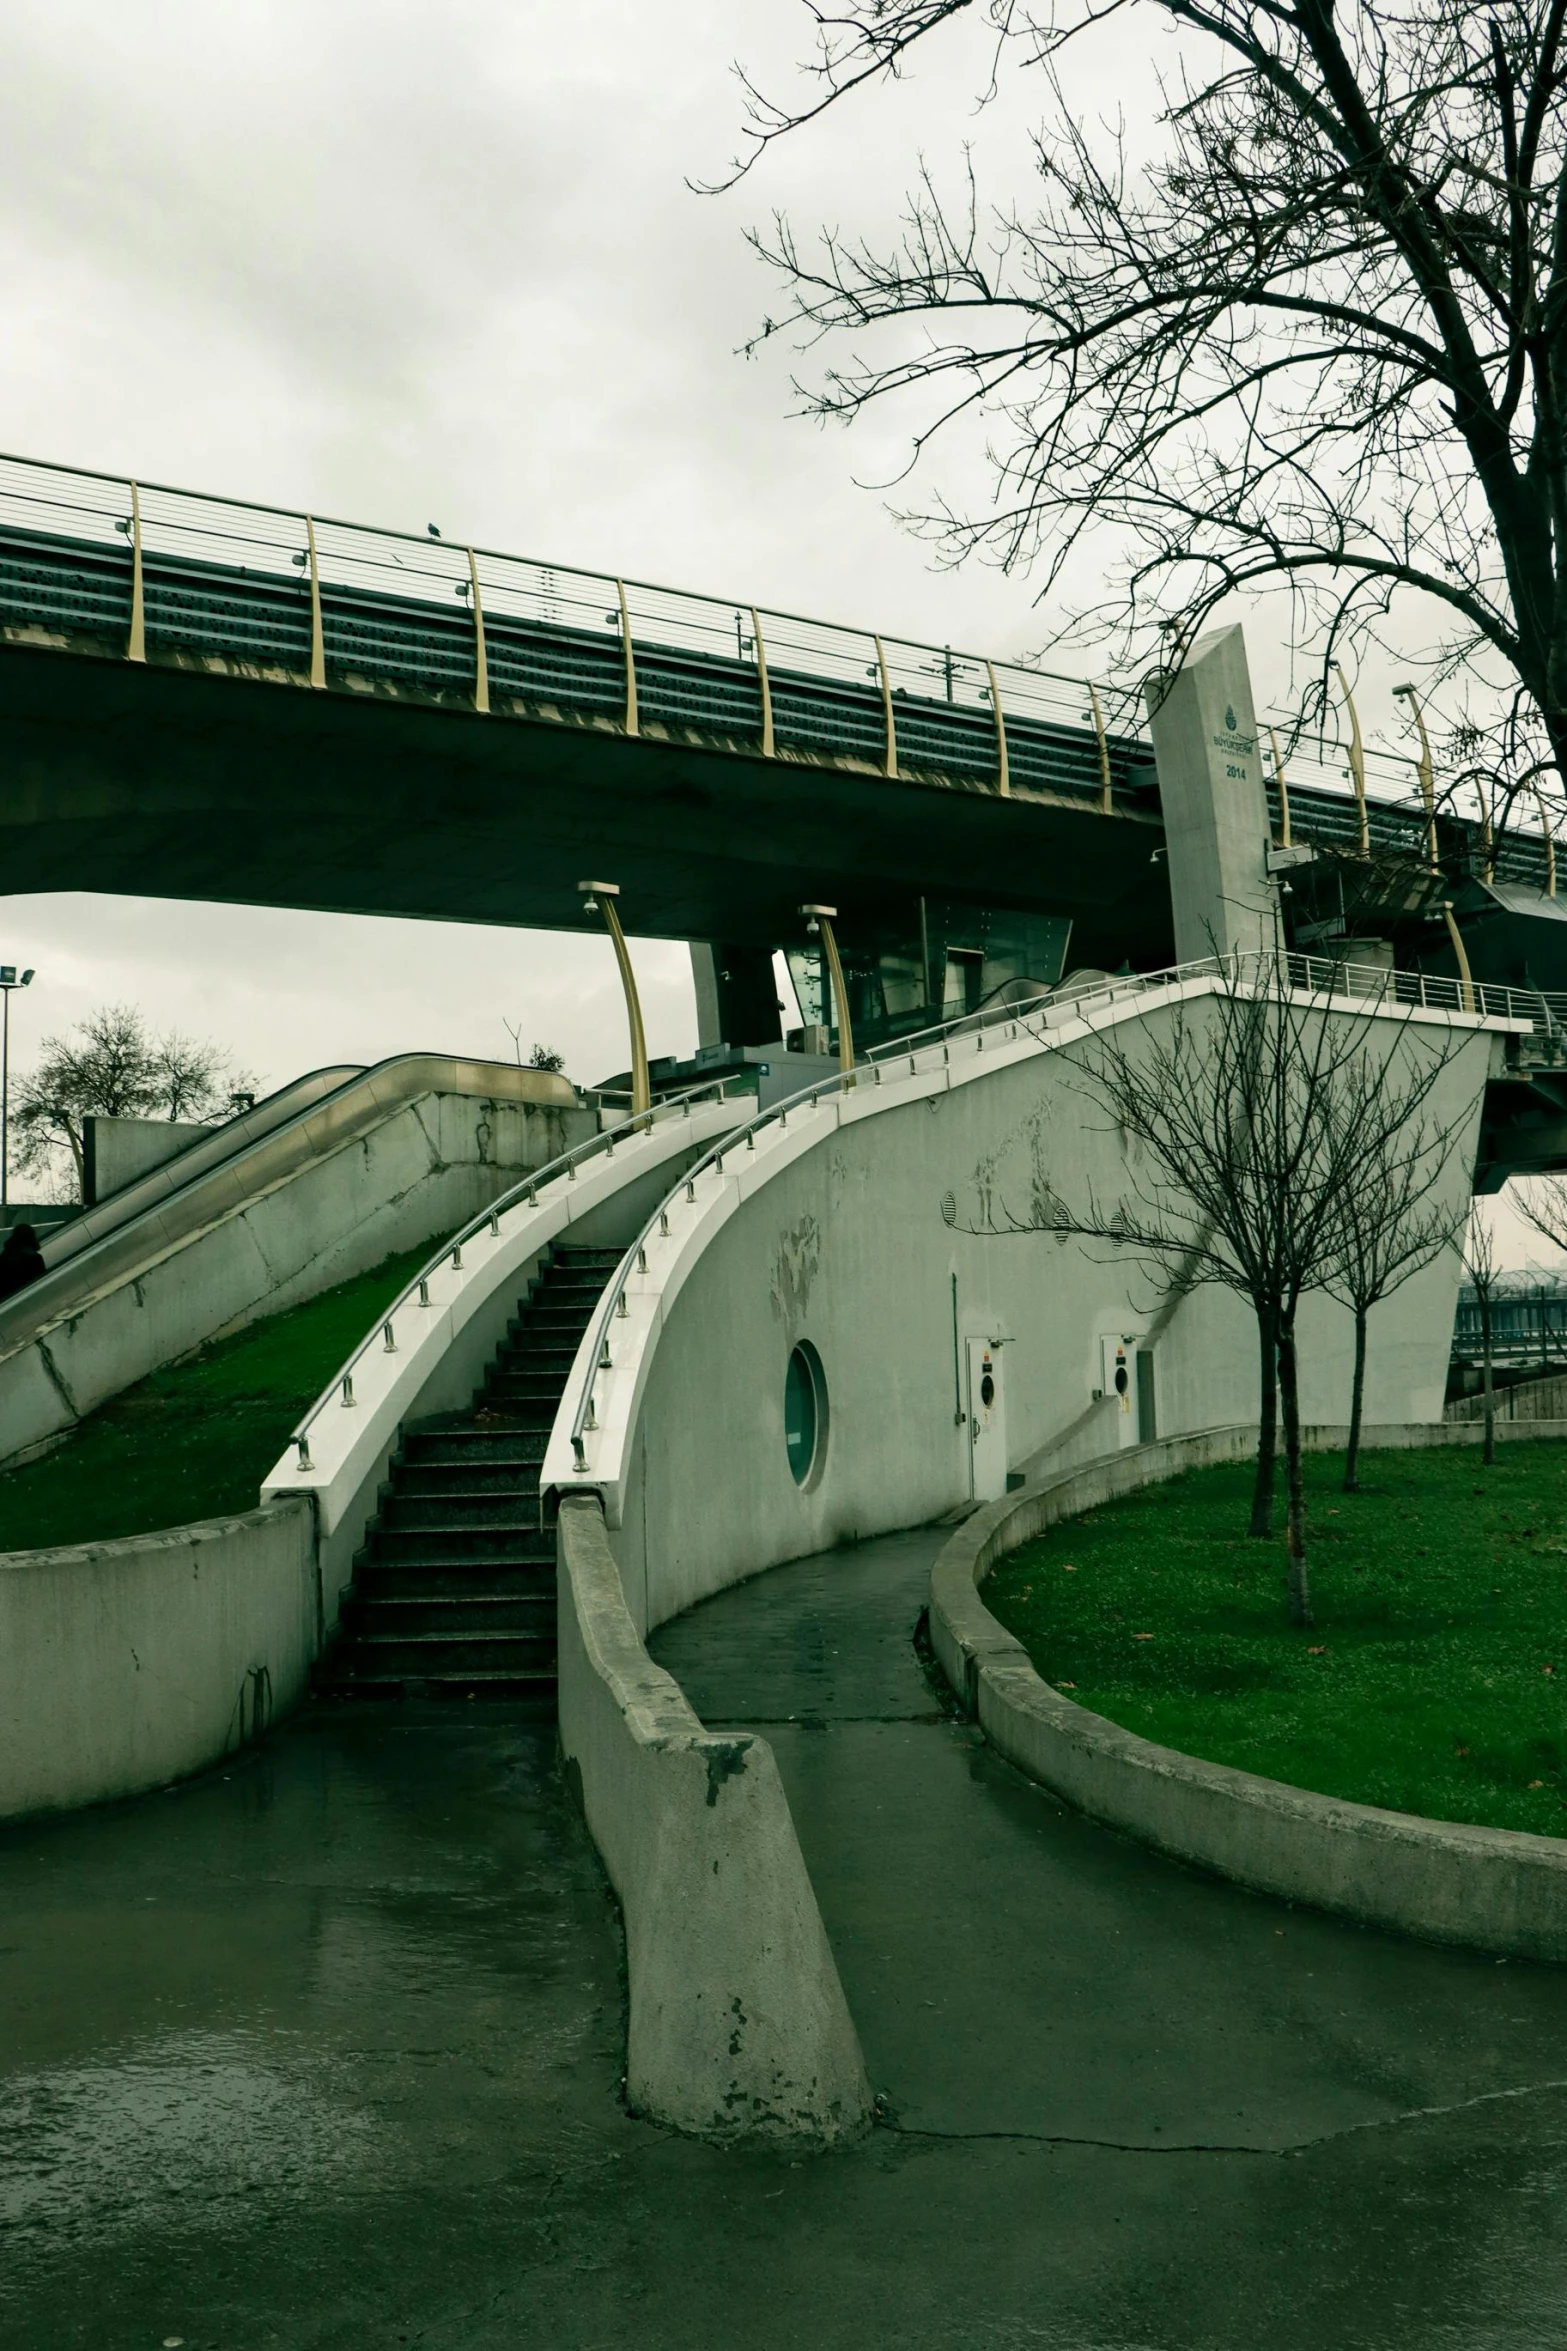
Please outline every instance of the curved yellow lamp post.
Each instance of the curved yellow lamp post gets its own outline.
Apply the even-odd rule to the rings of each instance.
[[[620,886],[602,881],[586,881],[578,884],[588,912],[601,911],[616,954],[626,1003],[631,1047],[631,1115],[636,1118],[651,1111],[651,1095],[648,1061],[642,1015],[630,958],[615,904]]]
[[[1427,732],[1417,692],[1413,684],[1403,683],[1393,687],[1394,696],[1407,700],[1415,720],[1420,742],[1420,755],[1416,764],[1426,813],[1429,861],[1433,872],[1439,869],[1434,787],[1434,769]]]
[[[839,1062],[845,1086],[852,1084],[855,1060],[850,1013],[843,971],[832,927],[832,921],[837,911],[835,907],[808,904],[800,907],[799,912],[806,917],[809,931],[820,935],[829,972],[839,1034]]]

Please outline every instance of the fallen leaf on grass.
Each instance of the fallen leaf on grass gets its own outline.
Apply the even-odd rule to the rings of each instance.
[[[1531,1790],[1536,1790],[1543,1789],[1546,1784],[1543,1780],[1536,1779],[1527,1784]]]
[[[1469,1745],[1461,1744],[1457,1746],[1455,1751],[1458,1757],[1463,1758],[1467,1758],[1470,1753]]]
[[[1151,1632],[1139,1632],[1132,1635],[1133,1640],[1143,1641],[1150,1640],[1155,1637]]]
[[[1553,1663],[1548,1663],[1541,1669],[1544,1676],[1555,1676],[1557,1669]]]
[[[1077,1572],[1076,1564],[1068,1563],[1063,1563],[1063,1572]]]
[[[1063,1680],[1057,1683],[1056,1688],[1064,1690],[1074,1690],[1077,1686],[1075,1681]]]
[[[1329,1653],[1326,1645],[1316,1645],[1308,1647],[1308,1654],[1312,1656],[1324,1656]]]

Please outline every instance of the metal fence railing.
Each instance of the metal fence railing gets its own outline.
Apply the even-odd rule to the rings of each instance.
[[[0,455],[0,636],[159,663],[205,667],[339,691],[388,693],[506,714],[737,748],[776,758],[1001,791],[1047,792],[1109,810],[1158,806],[1140,681],[1095,684],[1029,665],[457,543]],[[1353,848],[1360,832],[1343,755],[1324,745],[1289,755],[1292,825],[1302,840]],[[1407,762],[1373,750],[1367,754],[1372,845],[1418,851],[1427,827]],[[1548,868],[1544,838],[1513,831],[1495,845],[1497,873],[1533,881]]]

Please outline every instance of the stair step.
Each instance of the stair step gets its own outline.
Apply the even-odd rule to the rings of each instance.
[[[555,1641],[555,1598],[553,1593],[504,1594],[492,1591],[429,1598],[376,1590],[352,1597],[343,1605],[343,1630],[355,1638],[470,1639],[500,1633]]]
[[[465,1494],[537,1496],[541,1461],[500,1461],[482,1459],[475,1461],[401,1464],[395,1471],[395,1492],[401,1497],[461,1499]]]
[[[500,1672],[538,1674],[552,1670],[555,1662],[555,1637],[553,1625],[547,1632],[532,1634],[501,1631],[457,1636],[434,1635],[424,1638],[378,1632],[353,1636],[349,1662],[356,1671],[360,1660],[366,1670],[403,1675],[486,1673]]]
[[[419,1470],[447,1465],[515,1464],[536,1467],[542,1459],[544,1448],[537,1431],[517,1427],[489,1430],[421,1432],[405,1435],[402,1447],[402,1466]]]
[[[458,1700],[504,1700],[522,1703],[546,1717],[554,1712],[558,1687],[553,1673],[514,1673],[408,1674],[335,1668],[329,1659],[317,1673],[314,1685],[321,1696],[359,1701]]]
[[[559,1247],[519,1304],[472,1410],[436,1418],[405,1434],[392,1463],[388,1490],[358,1558],[338,1637],[314,1678],[319,1691],[358,1698],[507,1697],[543,1707],[553,1701],[555,1660],[555,1527],[541,1524],[540,1480],[543,1458],[571,1369],[621,1251]]]
[[[552,1610],[555,1604],[554,1550],[552,1541],[548,1556],[502,1565],[486,1560],[437,1563],[372,1561],[360,1565],[352,1595],[368,1602],[444,1602],[468,1599],[526,1600]]]
[[[555,1558],[556,1537],[553,1528],[541,1529],[535,1524],[519,1526],[379,1527],[372,1530],[367,1546],[370,1564],[395,1566],[402,1565],[436,1568],[448,1565],[469,1567],[486,1560],[507,1568]]]

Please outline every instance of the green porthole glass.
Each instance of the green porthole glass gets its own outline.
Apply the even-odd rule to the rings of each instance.
[[[784,1415],[786,1452],[791,1473],[798,1486],[808,1485],[818,1464],[825,1436],[825,1388],[819,1356],[808,1341],[796,1346],[789,1357],[785,1377]]]

